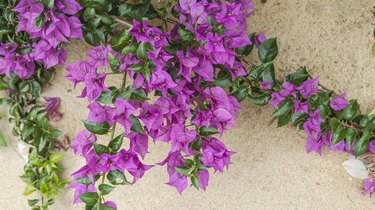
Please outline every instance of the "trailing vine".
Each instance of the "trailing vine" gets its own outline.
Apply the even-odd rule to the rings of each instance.
[[[60,162],[64,156],[56,151],[56,146],[60,143],[56,140],[62,135],[60,131],[50,126],[49,120],[57,120],[62,117],[58,110],[60,98],[46,98],[46,105],[41,104],[40,96],[43,88],[50,82],[54,70],[54,66],[65,63],[66,53],[62,43],[68,42],[67,38],[81,38],[82,34],[78,18],[73,16],[79,9],[75,12],[72,4],[67,7],[67,3],[73,3],[64,0],[60,1],[46,0],[40,1],[26,0],[20,1],[14,0],[10,1],[0,0],[0,7],[0,90],[5,91],[8,97],[0,99],[1,104],[9,105],[9,122],[13,125],[12,134],[29,146],[28,155],[24,169],[24,174],[20,177],[27,185],[23,195],[29,195],[35,191],[41,193],[41,198],[28,200],[29,206],[33,209],[47,209],[54,203],[56,196],[64,190],[68,182],[60,177],[63,170]],[[2,133],[0,138],[2,146],[6,144]],[[68,27],[64,24],[69,20]]]

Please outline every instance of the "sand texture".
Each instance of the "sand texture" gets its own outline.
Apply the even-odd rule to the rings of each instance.
[[[362,181],[350,178],[340,164],[349,156],[324,152],[324,157],[305,153],[305,134],[289,126],[277,129],[275,124],[268,125],[272,111],[271,107],[255,107],[243,101],[241,114],[236,121],[238,126],[225,133],[223,140],[230,149],[237,152],[232,159],[233,163],[225,173],[211,175],[207,192],[200,191],[190,188],[181,197],[175,189],[164,184],[168,179],[165,167],[155,167],[133,186],[121,186],[115,189],[108,198],[117,202],[119,209],[229,209],[375,209],[375,200],[361,194]],[[375,2],[371,0],[269,0],[263,5],[259,0],[255,0],[256,10],[253,17],[249,18],[250,31],[265,31],[268,37],[277,37],[279,44],[279,55],[276,61],[277,74],[281,76],[296,70],[300,65],[306,65],[314,77],[319,75],[323,84],[339,92],[347,89],[348,98],[357,98],[364,114],[368,112],[375,106],[374,92],[375,88],[375,61],[370,54],[373,30],[371,8]],[[26,198],[22,195],[24,184],[18,177],[22,174],[23,161],[14,150],[17,139],[11,136],[11,128],[6,119],[2,119],[0,128],[13,146],[1,149],[0,164],[0,210],[29,209]],[[64,119],[55,125],[72,138],[79,131],[84,128],[80,120],[87,117],[86,100],[75,98],[81,93],[82,85],[74,90],[72,84],[64,78],[67,73],[62,66],[57,72],[56,77],[51,86],[46,89],[44,96],[61,96]],[[149,154],[145,161],[149,164],[162,161],[168,150],[168,145],[150,143]],[[73,190],[68,190],[60,196],[51,209],[63,210],[70,209],[83,209],[83,205],[72,206]],[[68,64],[86,57],[88,46],[82,42],[74,42],[68,48],[69,55]],[[63,162],[66,171],[65,176],[76,170],[83,164],[83,160],[68,151]],[[111,83],[120,84],[120,78],[111,78]],[[5,109],[1,108],[1,112],[6,113]]]

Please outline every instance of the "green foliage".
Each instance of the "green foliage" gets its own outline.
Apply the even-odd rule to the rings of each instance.
[[[7,98],[0,99],[0,105],[5,105],[9,106],[9,122],[13,124],[12,134],[30,146],[28,161],[24,167],[24,174],[19,177],[27,184],[23,195],[29,195],[38,190],[45,199],[43,204],[40,199],[33,199],[28,201],[30,208],[35,209],[46,209],[53,204],[56,196],[64,190],[67,183],[66,180],[61,179],[60,175],[63,169],[60,165],[60,162],[63,157],[62,154],[54,152],[56,139],[61,135],[61,132],[51,127],[46,118],[46,111],[39,101],[44,84],[48,84],[55,69],[46,69],[39,63],[35,61],[35,73],[28,79],[21,79],[11,72],[10,78],[0,75],[0,91],[9,89]],[[15,32],[18,23],[16,16],[12,9],[19,1],[1,1],[0,4],[0,41],[3,43],[15,43],[19,46],[16,50],[19,54],[24,55],[30,53],[32,49],[30,47],[33,43],[26,32]],[[53,7],[54,1],[50,0],[41,1],[45,7],[49,8]],[[44,18],[36,18],[36,26],[44,25]],[[0,133],[0,146],[6,146],[4,136]]]

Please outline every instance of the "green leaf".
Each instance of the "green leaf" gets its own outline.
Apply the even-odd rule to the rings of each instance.
[[[233,83],[231,74],[228,70],[224,69],[221,69],[218,74],[217,77],[216,79],[215,77],[215,85],[223,88],[227,88],[233,86]]]
[[[131,93],[130,99],[140,101],[144,101],[149,99],[146,94],[142,88],[140,88],[136,90],[133,90]]]
[[[202,126],[200,129],[200,135],[204,136],[208,136],[220,133],[217,129],[211,126],[207,127],[206,126]]]
[[[49,157],[49,161],[52,163],[57,163],[61,161],[63,159],[64,155],[61,153],[52,153]]]
[[[33,81],[32,84],[32,95],[36,98],[38,98],[40,96],[41,92],[42,89],[40,84],[36,81]]]
[[[123,133],[121,134],[109,142],[108,148],[110,148],[112,152],[117,152],[121,147],[123,143],[124,134]]]
[[[147,54],[145,53],[147,53],[145,45],[145,42],[141,42],[138,47],[137,50],[137,55],[138,59],[142,60],[146,60],[147,58]]]
[[[276,38],[271,38],[261,43],[258,49],[258,56],[260,60],[264,63],[270,62],[274,60],[276,57],[278,53],[278,49],[277,42]]]
[[[142,18],[155,19],[158,15],[154,8],[152,4],[148,3],[134,4],[126,3],[122,3],[118,9],[118,12],[120,16],[126,17],[130,19],[134,19],[141,22]]]
[[[27,196],[31,194],[36,191],[36,188],[30,184],[28,184],[25,189],[23,193],[23,195]]]
[[[192,32],[180,27],[178,30],[178,33],[180,37],[183,42],[189,42],[193,41],[195,37],[193,33]]]
[[[87,192],[81,195],[79,195],[79,197],[82,201],[88,205],[94,205],[96,204],[98,199],[99,199],[99,196],[97,192]]]
[[[183,161],[189,168],[193,166],[194,165],[194,161],[190,159],[183,159]]]
[[[20,175],[21,180],[25,182],[25,183],[32,184],[37,180],[37,178],[35,174],[34,173],[34,172],[29,171],[27,172],[21,176]]]
[[[5,140],[4,136],[0,131],[0,147],[8,146],[7,145],[7,144]]]
[[[102,195],[107,195],[116,187],[106,184],[100,184],[98,188],[102,193]]]
[[[357,100],[353,100],[355,99],[349,101],[350,103],[342,112],[340,116],[339,115],[339,119],[352,120],[355,118],[359,110],[359,105],[357,101]]]
[[[372,56],[375,57],[375,43],[374,41],[372,48]]]
[[[145,67],[145,64],[143,63],[138,63],[136,64],[135,64],[129,67],[129,69],[137,73],[142,72]]]
[[[107,178],[112,185],[121,185],[130,184],[126,179],[125,175],[120,171],[118,170],[114,170],[110,171],[107,175]]]
[[[375,116],[375,108],[373,109],[372,110],[368,115],[371,116]]]
[[[84,8],[89,7],[97,9],[101,9],[105,8],[105,6],[109,3],[108,0],[81,0],[80,3]]]
[[[50,134],[52,139],[56,139],[62,135],[62,132],[61,131],[57,129],[52,129],[54,130],[51,130]]]
[[[196,139],[192,144],[192,149],[196,151],[200,151],[202,142],[200,139]]]
[[[95,142],[93,143],[94,149],[95,151],[98,156],[99,156],[104,153],[106,152],[107,148],[105,145],[99,144]]]
[[[79,178],[73,181],[75,182],[86,185],[88,185],[92,184],[92,182],[87,176],[83,178]]]
[[[246,87],[244,86],[240,86],[237,90],[232,93],[231,95],[235,97],[237,100],[239,102],[243,101],[248,95],[248,91]]]
[[[280,116],[279,116],[277,124],[277,127],[281,127],[286,125],[288,124],[290,120],[292,115],[292,111],[290,111],[286,113]]]
[[[185,175],[189,174],[189,173],[191,169],[185,166],[174,166],[175,170],[179,173]]]
[[[305,112],[301,111],[299,112],[294,113],[291,119],[291,123],[295,126],[297,126],[302,123],[306,121],[308,118],[309,117]]]
[[[303,85],[301,84],[308,79],[309,75],[306,69],[306,67],[301,67],[299,71],[289,74],[286,76],[286,80],[297,86]]]
[[[354,150],[355,157],[357,157],[363,154],[367,151],[369,142],[369,139],[373,136],[372,133],[367,132],[366,131],[355,145]]]
[[[120,66],[120,62],[113,54],[109,53],[108,54],[108,62],[113,73],[114,72],[118,72],[119,66]]]
[[[271,98],[271,96],[269,95],[265,95],[257,97],[256,97],[249,95],[247,97],[249,101],[255,105],[262,106],[267,105],[269,101]]]
[[[32,207],[39,202],[39,199],[28,199],[28,204],[31,208]]]
[[[116,209],[109,206],[104,205],[106,206],[101,206],[100,210],[116,210]]]
[[[86,8],[85,9],[83,15],[83,19],[86,21],[88,21],[93,18],[95,17],[95,9],[93,8],[88,7]]]
[[[338,143],[346,137],[347,131],[336,118],[332,118],[329,123],[331,127],[332,133],[332,146],[337,144]]]
[[[89,122],[85,120],[83,120],[84,125],[87,130],[94,134],[103,135],[107,133],[110,127],[110,125],[106,122],[99,123],[93,122]]]
[[[132,131],[140,133],[144,133],[144,130],[142,125],[138,118],[137,118],[133,115],[132,114],[129,118],[129,121],[130,119],[133,123],[132,127],[131,128]]]
[[[263,82],[264,81],[275,81],[275,71],[273,63],[271,64],[273,65],[268,66],[264,71],[262,75]]]
[[[347,130],[346,139],[345,137],[347,145],[349,145],[351,148],[352,143],[356,137],[358,133],[357,132],[354,128],[348,128]]]
[[[273,114],[274,117],[279,117],[289,112],[293,109],[293,104],[290,100],[286,99],[285,99],[279,104],[278,108]]]
[[[200,187],[199,180],[195,174],[194,175],[190,177],[192,183],[195,188],[199,190],[199,185]]]
[[[269,63],[264,63],[260,65],[253,69],[250,73],[250,80],[255,81],[253,82],[258,82],[264,71],[272,67],[270,66],[273,66],[273,62],[267,62]],[[271,80],[267,80],[265,81],[269,81]]]
[[[255,33],[252,33],[248,35],[249,38],[252,43],[253,44],[251,44],[241,47],[235,49],[236,53],[246,56],[248,56],[251,52],[253,49],[255,41],[254,38]]]

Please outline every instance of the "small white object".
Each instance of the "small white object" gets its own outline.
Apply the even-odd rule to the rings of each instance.
[[[25,163],[29,162],[28,161],[28,154],[30,146],[27,144],[21,141],[20,140],[17,144],[20,156],[24,159]]]
[[[357,159],[350,159],[343,162],[342,165],[346,171],[349,175],[355,178],[364,179],[368,178],[368,172],[365,165],[364,164],[361,160]]]

